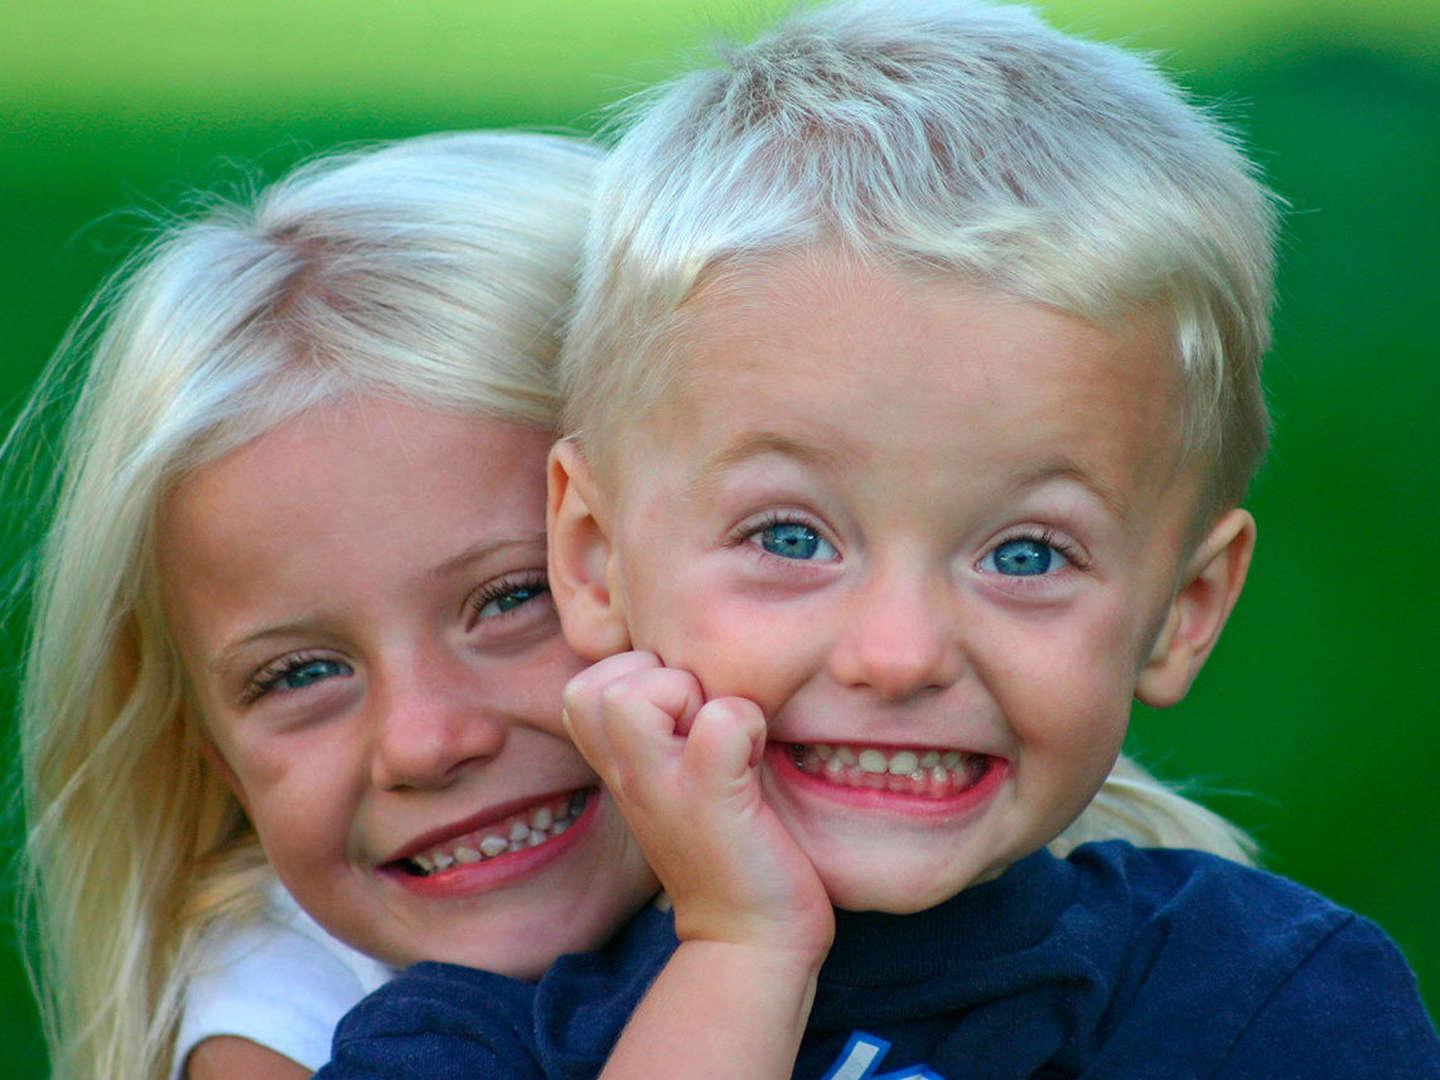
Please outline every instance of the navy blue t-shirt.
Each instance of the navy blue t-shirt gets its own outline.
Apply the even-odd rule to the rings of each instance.
[[[1075,1077],[1252,1080],[1279,1078],[1440,1078],[1440,1040],[1425,1013],[1413,977],[1393,944],[1374,925],[1287,880],[1197,852],[1135,848],[1122,842],[1085,845],[1063,861],[1043,852],[932,909],[907,916],[838,912],[836,942],[826,961],[794,1076],[819,1080],[1056,1080]],[[316,1080],[531,1078],[579,1080],[597,1075],[629,1015],[677,944],[670,915],[647,908],[603,951],[561,958],[539,983],[527,983],[452,965],[427,963],[413,967],[357,1005],[336,1030],[332,1059]]]

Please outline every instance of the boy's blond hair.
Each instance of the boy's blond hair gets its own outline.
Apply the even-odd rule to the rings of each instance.
[[[1269,341],[1276,204],[1226,130],[1137,55],[1058,33],[1024,8],[955,0],[850,0],[794,14],[748,46],[724,48],[715,66],[690,72],[631,101],[621,117],[628,124],[602,173],[574,315],[560,363],[565,431],[602,472],[627,426],[656,404],[683,366],[670,335],[678,309],[709,273],[809,248],[838,247],[863,260],[976,282],[1110,327],[1153,305],[1173,314],[1175,349],[1187,385],[1182,449],[1199,456],[1207,480],[1198,519],[1240,503],[1263,455],[1269,430],[1259,371]],[[1120,836],[1142,845],[1199,848],[1248,863],[1255,846],[1236,826],[1177,793],[1123,755],[1091,806],[1051,847],[1060,854],[1083,841]],[[1157,431],[1157,450],[1173,435]]]
[[[840,245],[863,258],[954,275],[1109,326],[1152,304],[1173,313],[1176,352],[1186,378],[1185,445],[1207,465],[1206,510],[1239,504],[1264,453],[1268,424],[1258,371],[1269,340],[1276,204],[1225,129],[1134,53],[1060,34],[1024,8],[954,0],[850,0],[798,13],[748,46],[722,49],[719,65],[688,73],[630,103],[631,120],[602,178],[571,334],[562,359],[566,433],[577,435],[592,457],[602,457],[607,436],[657,400],[676,364],[665,345],[673,314],[706,273],[721,265],[816,245]]]
[[[208,923],[259,907],[269,868],[241,807],[201,752],[202,734],[186,702],[182,670],[164,619],[155,562],[154,516],[165,494],[183,475],[318,403],[353,394],[381,395],[428,407],[554,428],[559,412],[552,367],[600,152],[577,139],[493,133],[427,137],[318,160],[243,202],[216,201],[202,214],[174,225],[120,270],[61,349],[6,450],[11,472],[30,469],[26,447],[45,448],[45,414],[74,396],[54,473],[51,523],[34,561],[33,612],[22,698],[21,739],[29,839],[25,886],[38,942],[41,1003],[55,1076],[67,1080],[156,1080],[168,1074],[173,1036],[198,936]]]

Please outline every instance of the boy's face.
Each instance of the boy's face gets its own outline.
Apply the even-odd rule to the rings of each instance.
[[[697,675],[707,695],[749,696],[767,712],[771,737],[761,768],[765,795],[811,859],[839,907],[907,912],[928,908],[1045,845],[1078,815],[1102,783],[1120,747],[1134,694],[1163,705],[1180,697],[1214,636],[1181,657],[1175,645],[1210,633],[1194,610],[1219,603],[1216,634],[1235,595],[1192,597],[1196,477],[1178,463],[1180,382],[1160,318],[1139,318],[1113,335],[1057,311],[944,281],[866,270],[842,259],[790,261],[716,278],[688,301],[674,339],[684,375],[657,412],[626,433],[611,466],[586,481],[606,571],[605,594],[633,644]],[[1242,580],[1251,534],[1248,514],[1232,511],[1238,546],[1211,547]]]

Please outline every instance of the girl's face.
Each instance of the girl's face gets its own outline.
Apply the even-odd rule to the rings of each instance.
[[[601,944],[655,891],[656,883],[618,813],[558,724],[562,687],[584,664],[565,646],[545,580],[544,479],[549,433],[493,419],[436,412],[385,400],[356,398],[316,407],[206,466],[180,483],[161,509],[159,558],[166,608],[212,756],[245,808],[277,873],[298,902],[335,936],[395,966],[436,958],[526,978],[538,976],[557,955]]]

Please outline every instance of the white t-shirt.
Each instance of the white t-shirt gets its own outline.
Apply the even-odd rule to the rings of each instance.
[[[238,924],[217,926],[202,941],[199,962],[187,992],[171,1072],[172,1080],[180,1080],[189,1054],[203,1039],[220,1035],[240,1036],[259,1043],[314,1071],[329,1060],[332,1034],[340,1018],[360,999],[394,975],[392,969],[333,938],[304,913],[278,881],[272,884],[262,917]]]

